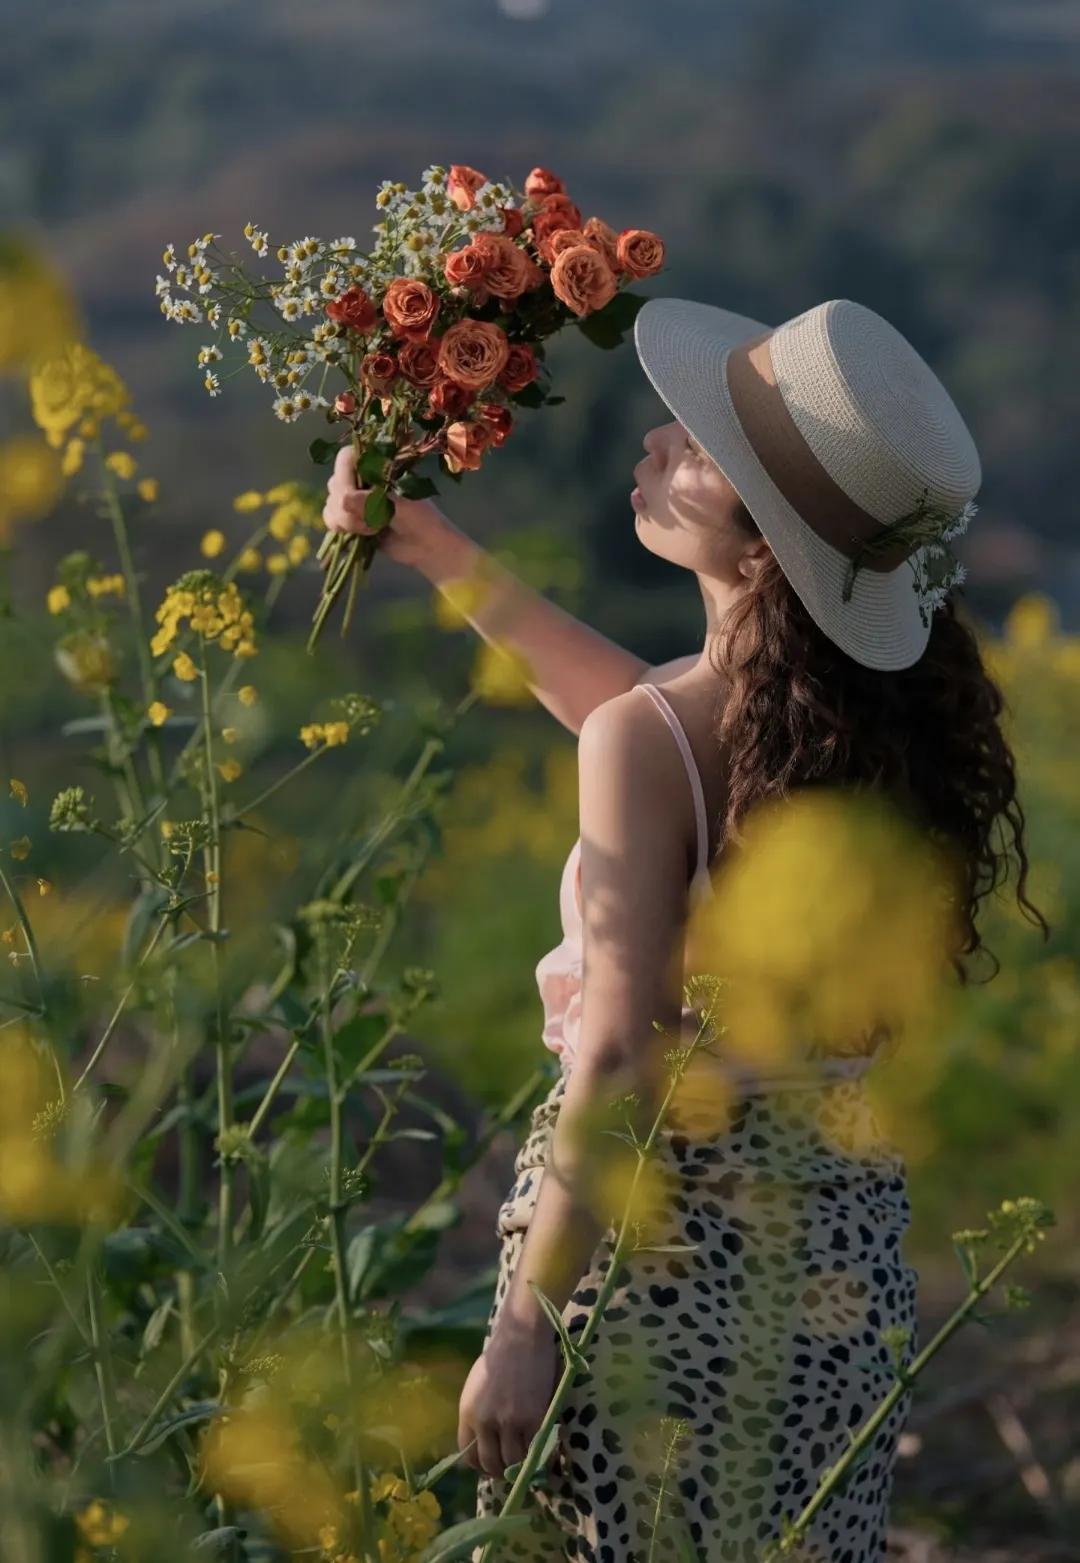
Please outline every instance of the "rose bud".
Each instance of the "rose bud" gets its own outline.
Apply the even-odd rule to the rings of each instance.
[[[337,395],[334,402],[334,410],[338,416],[343,417],[352,416],[355,412],[358,404],[355,394],[349,391]]]

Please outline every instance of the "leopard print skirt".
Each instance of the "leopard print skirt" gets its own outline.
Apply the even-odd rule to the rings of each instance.
[[[800,1512],[858,1428],[893,1385],[890,1350],[879,1333],[891,1325],[911,1331],[900,1358],[906,1366],[917,1352],[916,1273],[900,1249],[910,1217],[904,1162],[883,1138],[861,1083],[848,1081],[744,1096],[728,1106],[723,1125],[672,1112],[657,1147],[662,1235],[650,1234],[650,1248],[627,1254],[562,1418],[556,1452],[529,1501],[532,1529],[499,1543],[498,1559],[568,1559],[594,1563],[757,1563],[765,1546]],[[908,1390],[879,1428],[865,1456],[820,1510],[795,1558],[798,1563],[881,1563],[898,1441],[911,1404]],[[489,1335],[523,1244],[545,1170],[566,1078],[560,1078],[535,1112],[497,1222],[502,1258]],[[580,1336],[610,1265],[614,1232],[608,1231],[563,1314],[571,1337]],[[503,1479],[480,1478],[478,1514],[497,1514],[509,1488]]]

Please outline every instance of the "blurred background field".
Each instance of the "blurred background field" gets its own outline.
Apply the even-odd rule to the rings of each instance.
[[[213,229],[234,249],[249,218],[283,242],[307,233],[350,232],[366,248],[380,179],[413,180],[429,161],[463,161],[519,184],[535,163],[558,171],[584,210],[657,230],[668,244],[668,268],[644,291],[705,299],[774,324],[827,297],[853,297],[893,319],[938,369],[971,426],[984,460],[979,518],[958,551],[971,572],[964,597],[1007,698],[1033,866],[1029,893],[1053,926],[1049,943],[1001,897],[987,911],[984,936],[1003,968],[985,988],[969,990],[913,1070],[902,1057],[883,1069],[874,1089],[893,1102],[912,1180],[909,1255],[923,1276],[924,1340],[960,1292],[947,1234],[1018,1192],[1046,1199],[1060,1223],[1027,1267],[1032,1309],[952,1344],[912,1419],[898,1474],[894,1555],[912,1560],[1073,1558],[1080,1513],[1080,1346],[1076,1145],[1080,1136],[1080,558],[1075,431],[1080,401],[1069,345],[1080,330],[1080,12],[1075,4],[907,0],[729,3],[503,0],[448,7],[429,0],[162,4],[7,1],[0,79],[0,231],[49,260],[76,302],[88,342],[123,375],[151,432],[138,457],[162,492],[134,518],[136,563],[150,604],[198,555],[206,530],[241,536],[233,496],[295,479],[322,482],[305,449],[316,428],[275,425],[265,391],[243,372],[211,403],[194,362],[200,333],[165,323],[152,293],[163,246]],[[574,741],[536,706],[474,709],[444,756],[451,780],[442,827],[391,960],[435,969],[441,989],[407,1041],[435,1064],[443,1096],[466,1120],[512,1093],[541,1061],[534,963],[558,939],[557,875],[577,828]],[[637,546],[628,496],[644,430],[666,416],[626,347],[604,355],[567,330],[551,353],[553,387],[567,402],[521,422],[499,457],[439,499],[453,519],[570,610],[655,663],[696,647],[703,622],[693,583]],[[237,718],[249,797],[296,758],[296,732],[333,694],[360,689],[389,706],[373,737],[330,755],[260,818],[274,839],[237,838],[233,898],[255,943],[303,893],[314,850],[307,822],[348,834],[415,759],[418,715],[433,692],[451,702],[467,688],[476,645],[436,625],[430,592],[383,560],[346,641],[333,628],[310,659],[302,646],[319,576],[312,566],[287,582],[257,664],[263,701]],[[60,555],[84,546],[113,569],[109,523],[45,474],[38,504],[4,510],[2,766],[30,786],[30,806],[3,802],[3,839],[33,838],[25,868],[54,887],[33,906],[45,942],[62,938],[87,982],[104,981],[127,914],[122,877],[97,873],[94,843],[46,833],[48,801],[62,785],[96,782],[77,723],[95,708],[57,673],[46,596]],[[465,1187],[465,1221],[443,1236],[439,1265],[412,1302],[438,1308],[482,1282],[513,1145],[505,1135]],[[426,1151],[388,1156],[375,1191],[388,1205],[436,1176]],[[19,386],[0,383],[9,474],[35,431]]]

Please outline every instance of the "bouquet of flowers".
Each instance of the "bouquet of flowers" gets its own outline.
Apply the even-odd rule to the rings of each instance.
[[[396,496],[419,500],[439,492],[434,483],[413,470],[422,457],[433,454],[456,482],[506,441],[514,427],[517,408],[552,405],[565,399],[548,393],[543,342],[571,321],[598,347],[618,346],[645,298],[628,293],[624,284],[658,273],[664,262],[664,242],[649,229],[613,229],[597,215],[585,219],[556,174],[537,166],[519,192],[509,181],[495,182],[466,164],[427,167],[418,190],[384,180],[376,196],[375,247],[365,256],[350,236],[327,241],[309,236],[275,249],[285,277],[279,282],[249,275],[240,258],[219,253],[212,233],[189,244],[186,261],[168,244],[155,288],[166,319],[183,324],[205,324],[215,335],[197,353],[207,393],[221,394],[217,364],[230,346],[246,352],[247,363],[275,395],[273,411],[285,423],[310,412],[350,433],[360,482],[370,489],[363,516],[372,534],[327,532],[318,554],[326,575],[307,647],[311,652],[326,617],[346,583],[350,589],[341,633],[349,624],[357,583],[371,565],[380,532],[392,522]],[[343,438],[315,438],[308,449],[316,463],[331,461]],[[269,234],[249,222],[242,231],[257,257],[269,255]]]

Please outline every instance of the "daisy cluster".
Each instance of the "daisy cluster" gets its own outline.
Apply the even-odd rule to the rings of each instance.
[[[196,361],[203,374],[203,387],[212,398],[221,394],[221,379],[214,366],[224,359],[223,343],[245,343],[249,368],[277,395],[272,408],[281,421],[292,422],[308,411],[332,406],[323,392],[327,371],[344,363],[351,343],[348,325],[326,318],[326,306],[356,286],[377,297],[398,276],[438,280],[439,258],[460,239],[504,229],[503,209],[513,205],[516,193],[509,184],[487,180],[475,190],[471,210],[461,211],[447,193],[448,171],[433,164],[423,171],[419,189],[409,189],[403,181],[382,180],[374,200],[381,217],[372,227],[377,239],[369,255],[358,251],[356,237],[344,235],[328,241],[308,235],[273,250],[284,274],[281,281],[252,280],[215,246],[221,234],[207,233],[192,241],[183,257],[171,242],[162,253],[165,272],[156,275],[155,291],[162,314],[172,323],[208,326],[218,338],[199,347]],[[271,248],[270,233],[249,220],[242,231],[256,258],[268,258]],[[253,330],[251,318],[258,304],[270,304],[280,317],[281,330]]]

